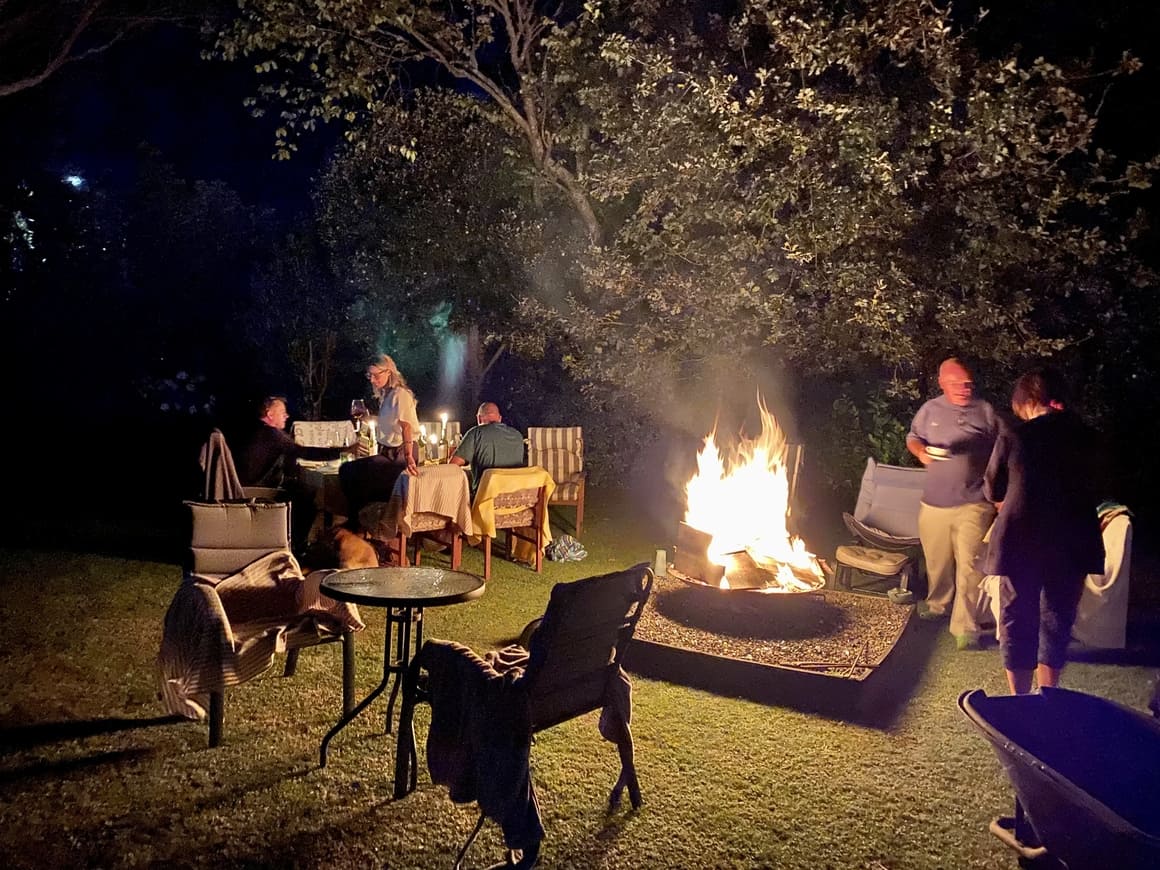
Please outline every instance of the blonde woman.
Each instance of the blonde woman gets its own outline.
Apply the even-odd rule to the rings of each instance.
[[[417,474],[417,453],[414,442],[419,426],[415,397],[392,358],[384,353],[367,368],[366,376],[380,405],[377,422],[378,454],[343,464],[340,470],[340,482],[349,506],[348,527],[357,528],[359,511],[368,503],[389,500],[400,473]]]
[[[415,474],[417,453],[414,446],[414,438],[418,431],[417,401],[391,356],[383,354],[376,363],[372,363],[367,369],[367,377],[380,404],[377,432],[380,454],[387,456],[410,472]]]

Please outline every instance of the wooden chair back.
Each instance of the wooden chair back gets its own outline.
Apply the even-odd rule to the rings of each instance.
[[[527,466],[543,466],[549,473],[557,485],[549,500],[549,504],[576,507],[575,533],[578,538],[581,534],[583,518],[587,475],[584,465],[584,445],[582,427],[529,427],[527,441]]]

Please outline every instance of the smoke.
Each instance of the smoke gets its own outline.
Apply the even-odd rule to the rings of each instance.
[[[440,337],[440,353],[436,403],[441,407],[457,408],[461,397],[466,367],[467,339],[450,331]]]

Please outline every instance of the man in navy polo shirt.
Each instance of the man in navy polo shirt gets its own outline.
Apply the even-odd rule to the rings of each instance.
[[[918,523],[929,579],[927,599],[919,604],[919,615],[930,620],[950,616],[950,628],[959,649],[979,648],[979,606],[981,574],[977,561],[985,534],[997,512],[983,494],[983,478],[1001,423],[990,403],[975,397],[972,374],[960,360],[951,357],[940,364],[938,381],[943,394],[925,403],[915,417],[906,440],[908,449],[927,469]]]

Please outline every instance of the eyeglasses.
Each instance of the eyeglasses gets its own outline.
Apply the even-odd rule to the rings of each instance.
[[[367,372],[366,376],[368,380],[372,380],[375,376],[382,376],[387,374],[387,371],[383,369],[372,369]]]

